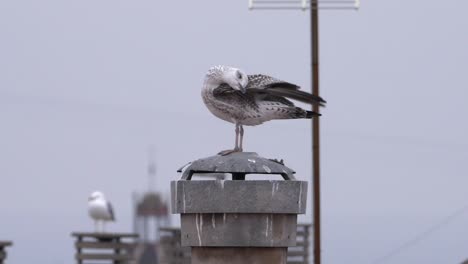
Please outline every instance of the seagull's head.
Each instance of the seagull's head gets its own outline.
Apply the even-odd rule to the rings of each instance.
[[[217,86],[218,85],[224,83],[228,84],[232,88],[240,91],[245,94],[248,81],[248,77],[246,73],[242,70],[234,67],[224,66],[216,66],[211,68],[208,72],[207,77],[218,82]]]
[[[238,68],[228,67],[224,73],[224,81],[228,84],[234,89],[238,90],[245,94],[246,91],[246,87],[248,83],[248,77],[246,73],[239,69]]]
[[[99,199],[104,199],[104,194],[102,192],[98,191],[94,191],[88,198],[88,201],[93,201]]]

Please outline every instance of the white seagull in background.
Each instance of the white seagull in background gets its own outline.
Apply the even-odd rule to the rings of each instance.
[[[300,90],[299,86],[265,75],[258,74],[252,75],[248,75],[243,71],[237,68],[226,66],[216,66],[209,69],[205,77],[202,92],[202,97],[205,104],[210,111],[217,117],[228,122],[235,124],[235,148],[231,150],[220,151],[219,155],[226,155],[235,152],[243,152],[243,138],[244,132],[243,125],[252,126],[258,125],[270,120],[279,119],[309,119],[320,116],[320,114],[312,111],[308,111],[295,106],[289,99],[295,100],[314,105],[324,106],[326,101],[319,97]]]
[[[115,218],[112,206],[110,202],[106,200],[104,194],[99,191],[95,191],[89,196],[88,201],[88,212],[90,216],[95,222],[95,232],[105,232],[105,223],[108,221],[115,221]],[[103,223],[102,224],[102,228],[103,229],[99,230],[99,222]]]

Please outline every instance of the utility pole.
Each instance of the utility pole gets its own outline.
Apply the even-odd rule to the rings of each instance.
[[[360,0],[325,0],[321,1],[315,0],[249,0],[249,9],[268,10],[303,10],[310,9],[311,43],[311,90],[313,95],[320,96],[319,89],[319,9],[332,9],[339,10],[352,9],[357,10],[360,6]],[[313,189],[312,198],[313,214],[312,218],[313,228],[313,248],[314,264],[321,264],[321,207],[320,192],[321,188],[320,181],[320,118],[312,118],[312,181]],[[319,105],[313,105],[313,112],[319,112]]]
[[[313,236],[314,240],[313,247],[314,264],[321,264],[321,214],[320,205],[321,207],[320,198],[320,118],[312,118],[312,149],[313,169],[312,173],[313,191],[313,220]],[[310,7],[311,35],[311,70],[312,70],[311,74],[312,94],[318,96],[319,96],[319,42],[318,35],[319,37],[318,16],[318,0],[311,0]],[[319,113],[319,105],[315,104],[313,107],[313,111]]]

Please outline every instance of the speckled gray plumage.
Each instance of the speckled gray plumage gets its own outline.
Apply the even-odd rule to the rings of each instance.
[[[312,104],[318,104],[321,106],[325,106],[326,101],[321,98],[300,90],[300,87],[294,84],[284,81],[266,75],[258,74],[253,75],[248,75],[248,84],[246,88],[251,91],[262,92],[268,93],[272,95],[276,95],[280,97],[285,97],[305,103]]]
[[[265,75],[258,74],[254,75],[247,75],[241,70],[236,68],[225,66],[217,66],[209,69],[206,75],[202,90],[202,97],[205,104],[210,111],[220,119],[236,124],[236,133],[235,148],[232,150],[222,151],[221,154],[224,155],[238,151],[242,151],[242,146],[244,130],[243,125],[253,126],[261,124],[267,121],[279,119],[290,119],[309,118],[320,116],[320,114],[312,111],[308,111],[294,105],[290,99],[306,103],[319,105],[323,106],[326,102],[321,98],[300,90],[299,86]]]
[[[217,116],[226,121],[243,125],[258,125],[264,122],[275,119],[287,119],[308,118],[319,115],[295,106],[288,98],[310,103],[323,104],[325,101],[310,94],[299,90],[299,86],[266,75],[256,74],[254,75],[248,75],[248,81],[245,93],[234,89],[227,84],[223,82],[216,87],[209,89],[205,88],[202,93],[204,101],[208,108]],[[206,78],[221,78],[223,71],[228,68],[223,66],[210,69]]]

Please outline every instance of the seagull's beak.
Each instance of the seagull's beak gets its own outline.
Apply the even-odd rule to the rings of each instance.
[[[238,88],[244,95],[246,92],[246,88],[240,83],[238,83]]]
[[[88,197],[88,201],[92,201],[94,199],[92,197]]]

